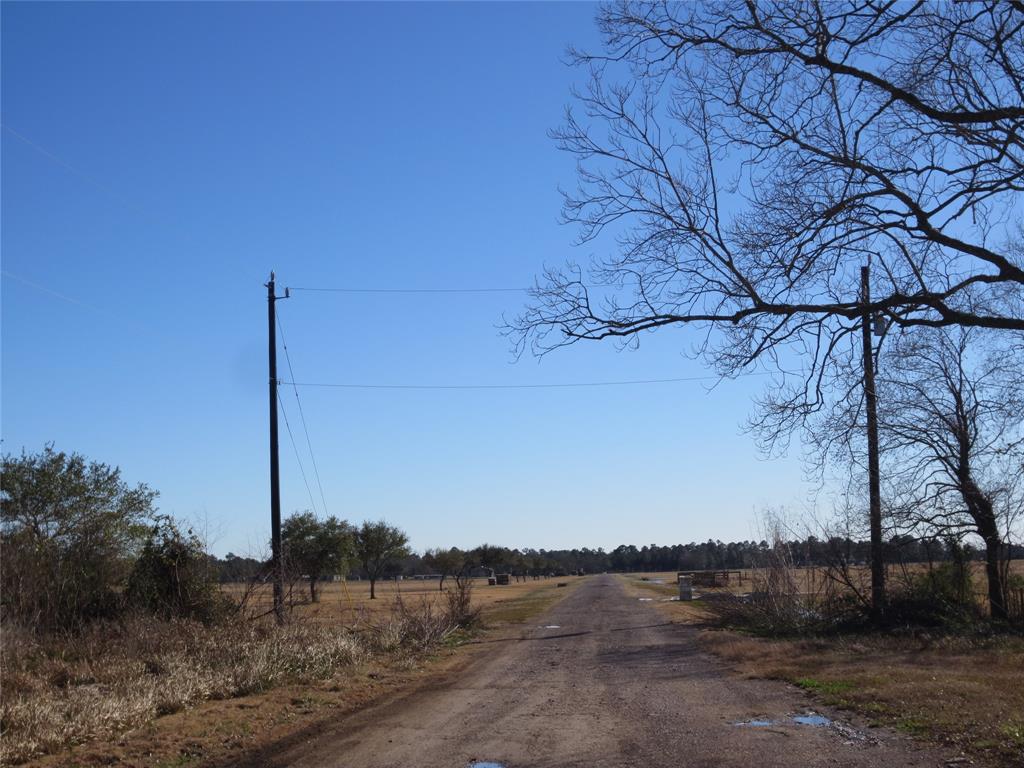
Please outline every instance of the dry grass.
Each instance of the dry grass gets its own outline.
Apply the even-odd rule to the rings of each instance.
[[[803,687],[831,705],[855,711],[869,718],[873,723],[893,726],[907,733],[964,749],[994,764],[1024,765],[1024,639],[1002,638],[983,641],[958,638],[864,636],[807,640],[764,640],[718,631],[702,633],[706,646],[749,676],[782,679]]]
[[[348,631],[303,622],[278,627],[264,622],[207,627],[193,622],[169,622],[140,617],[120,624],[93,625],[82,637],[43,638],[6,626],[4,634],[3,677],[4,696],[0,709],[3,730],[0,763],[16,763],[31,756],[137,727],[160,715],[176,712],[208,698],[228,698],[266,690],[284,682],[320,679],[364,659],[371,649],[363,638]]]
[[[418,667],[438,649],[449,645],[464,634],[460,624],[471,623],[480,608],[487,623],[498,625],[534,614],[566,592],[550,580],[497,588],[477,587],[468,614],[455,621],[452,601],[433,584],[431,589],[377,588],[381,599],[356,601],[350,608],[338,585],[329,585],[321,604],[296,606],[289,623],[280,628],[268,620],[207,627],[193,622],[168,622],[147,618],[92,626],[83,636],[43,638],[15,627],[3,626],[0,765],[16,764],[33,757],[50,753],[66,754],[73,745],[89,743],[91,752],[104,753],[103,743],[112,745],[108,754],[120,754],[112,742],[135,730],[145,755],[158,748],[146,734],[157,720],[187,718],[173,730],[191,735],[188,749],[223,749],[216,732],[205,738],[206,724],[198,712],[190,716],[189,709],[213,706],[202,702],[247,697],[265,718],[280,708],[285,718],[294,706],[293,693],[280,698],[273,690],[319,690],[322,698],[345,697],[351,683],[374,689],[383,669],[406,675]],[[240,722],[237,744],[257,738]]]
[[[432,600],[445,594],[438,589],[438,580],[379,581],[376,587],[377,599],[371,600],[369,581],[331,582],[320,585],[321,600],[317,603],[309,603],[308,587],[296,584],[292,591],[292,611],[297,617],[349,625],[356,625],[373,617],[389,613],[396,601],[414,602],[424,598]],[[492,606],[515,600],[522,596],[555,587],[556,579],[528,580],[504,586],[488,586],[484,578],[471,579],[474,604],[486,612]],[[269,610],[271,605],[271,592],[268,584],[251,601],[256,612]],[[246,588],[242,584],[226,584],[223,588],[230,596],[237,598]],[[454,580],[445,579],[445,592],[454,588]]]
[[[793,568],[793,574],[798,591],[803,594],[819,594],[828,580],[827,569],[819,566]],[[664,572],[623,574],[628,580],[652,587],[664,586],[663,593],[676,594],[676,571]],[[757,591],[762,577],[760,569],[744,569],[738,572],[743,575],[741,580],[734,576],[727,587],[716,588],[712,591],[741,594]],[[904,582],[909,576],[922,573],[928,568],[927,564],[915,563],[903,566],[890,564],[887,569],[887,577],[890,583],[897,586]],[[980,605],[987,599],[987,589],[983,562],[970,562],[969,566],[974,593]],[[869,591],[870,569],[866,566],[855,566],[850,569],[851,576],[855,582],[863,584],[866,591]],[[1010,574],[1024,578],[1024,561],[1018,560],[1010,562]],[[695,592],[706,592],[710,590],[698,586],[693,588]],[[654,580],[664,581],[664,585],[655,585]]]

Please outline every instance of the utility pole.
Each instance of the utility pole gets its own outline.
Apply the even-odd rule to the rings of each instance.
[[[275,276],[273,270],[266,286],[268,290],[268,327],[270,462],[271,513],[273,592],[273,605],[277,624],[284,622],[283,588],[284,584],[284,573],[281,540],[280,490],[278,439],[278,389],[276,347],[276,320],[275,307],[277,299],[290,297],[287,289],[284,297],[276,297]]]
[[[881,619],[885,609],[885,569],[883,548],[877,410],[872,335],[872,320],[870,305],[869,267],[864,265],[861,269],[863,368],[868,448],[868,472],[869,478],[872,599],[872,617],[876,622]]]

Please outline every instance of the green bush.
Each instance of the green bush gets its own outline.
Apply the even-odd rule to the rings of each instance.
[[[0,477],[0,545],[3,551],[3,567],[0,571],[0,602],[3,618],[39,631],[78,630],[93,619],[115,616],[121,609],[123,584],[145,532],[144,521],[151,517],[156,493],[143,484],[131,487],[121,480],[118,468],[84,459],[80,454],[65,454],[48,446],[38,454],[3,455]]]
[[[128,579],[127,598],[130,606],[157,614],[166,618],[193,619],[207,624],[223,616],[230,608],[230,602],[219,589],[216,572],[200,540],[190,531],[182,533],[170,517],[159,516]]]
[[[957,561],[941,564],[922,573],[910,575],[902,588],[896,588],[891,591],[887,612],[890,623],[910,625],[953,628],[957,626],[973,624],[983,617],[980,607],[974,597],[972,578],[969,568]]]

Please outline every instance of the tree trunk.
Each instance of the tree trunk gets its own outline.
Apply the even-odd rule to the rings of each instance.
[[[319,592],[317,586],[318,581],[316,577],[310,575],[310,594],[311,602],[315,603],[319,602]]]
[[[1006,602],[1005,588],[1000,567],[1000,557],[1001,543],[998,536],[994,538],[985,540],[986,550],[986,575],[988,582],[988,595],[991,618],[997,620],[1004,620],[1008,618],[1008,612]]]
[[[371,592],[370,599],[375,599],[375,588],[376,578],[372,577],[368,580],[370,580]]]
[[[1005,591],[999,560],[1002,543],[992,502],[977,485],[969,471],[964,467],[960,474],[961,491],[969,512],[975,523],[977,531],[985,543],[986,551],[986,572],[989,605],[991,618],[997,620],[1005,620],[1008,616]]]
[[[986,553],[986,568],[987,590],[990,613],[992,619],[1005,620],[1008,616],[1006,601],[1005,587],[1000,566],[1000,552],[1002,548],[1002,542],[993,518],[984,525],[979,525],[979,531],[985,543]]]
[[[439,586],[439,591],[443,592],[443,583],[445,579],[445,574],[442,573],[440,577]]]

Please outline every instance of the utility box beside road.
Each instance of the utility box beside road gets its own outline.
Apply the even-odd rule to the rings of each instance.
[[[692,580],[690,576],[678,576],[679,596],[679,601],[692,601],[693,597],[692,584]]]

